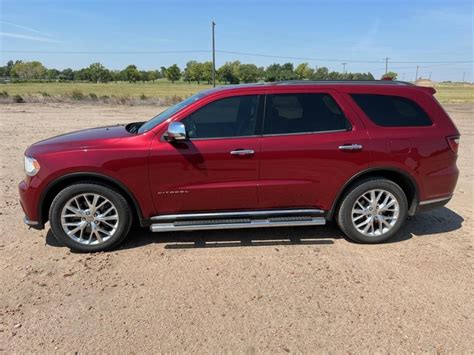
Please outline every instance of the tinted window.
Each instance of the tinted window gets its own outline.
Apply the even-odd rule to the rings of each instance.
[[[420,108],[418,104],[411,100],[403,97],[372,94],[352,94],[351,96],[370,119],[377,125],[388,127],[415,126],[429,126],[433,124],[425,112]]]
[[[254,135],[258,113],[258,107],[259,97],[255,95],[250,96],[237,96],[214,101],[196,111],[182,121],[185,125],[190,138],[209,138],[226,137],[249,136]]]
[[[350,126],[341,109],[330,95],[326,94],[277,94],[267,96],[266,111],[264,130],[264,134],[283,134],[343,130],[349,129]]]
[[[198,93],[182,101],[162,112],[150,120],[145,123],[139,128],[138,133],[142,133],[147,131],[151,129],[166,120],[179,111],[193,103],[205,96],[205,93]]]

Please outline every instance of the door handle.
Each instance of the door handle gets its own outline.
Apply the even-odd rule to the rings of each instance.
[[[231,155],[239,156],[252,155],[256,152],[255,151],[250,149],[237,149],[230,152]]]
[[[355,151],[362,150],[363,146],[360,144],[346,144],[339,146],[339,150],[346,150]]]

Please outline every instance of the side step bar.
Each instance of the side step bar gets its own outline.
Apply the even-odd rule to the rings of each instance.
[[[152,232],[187,231],[202,230],[236,229],[245,228],[278,227],[324,225],[326,222],[325,218],[321,216],[325,211],[311,209],[302,209],[298,210],[281,210],[259,211],[232,212],[166,215],[152,217],[152,221],[158,223],[154,223],[149,227]]]

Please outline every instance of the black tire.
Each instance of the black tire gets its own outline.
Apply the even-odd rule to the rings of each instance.
[[[124,197],[114,190],[107,186],[95,183],[78,183],[65,188],[58,193],[52,202],[49,213],[49,219],[52,231],[56,239],[67,246],[72,250],[78,252],[96,252],[108,250],[118,245],[128,235],[132,221],[132,214],[129,205]],[[116,208],[119,220],[115,231],[110,238],[102,243],[95,245],[86,245],[74,240],[67,235],[62,226],[61,221],[61,213],[67,202],[75,196],[85,193],[92,193],[100,195],[109,200]]]
[[[346,192],[342,198],[337,215],[337,222],[340,228],[347,237],[354,242],[372,244],[382,242],[394,236],[400,229],[407,217],[408,213],[408,204],[406,196],[404,192],[399,185],[392,181],[381,177],[374,177],[360,180]],[[396,199],[399,205],[399,213],[398,218],[393,226],[384,234],[377,236],[367,236],[357,230],[352,220],[352,208],[361,195],[369,191],[375,189],[384,190],[390,192]]]

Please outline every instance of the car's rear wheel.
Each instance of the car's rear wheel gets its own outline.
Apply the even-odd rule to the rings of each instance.
[[[344,196],[339,209],[337,217],[338,225],[348,238],[354,241],[364,243],[377,243],[388,239],[398,232],[406,219],[408,206],[407,199],[402,189],[393,181],[383,178],[370,178],[361,181],[353,186]]]
[[[122,195],[110,188],[102,185],[91,183],[80,183],[65,188],[55,197],[51,205],[49,218],[54,237],[74,251],[87,252],[94,252],[107,250],[115,246],[125,238],[130,228],[132,218],[129,205]]]

